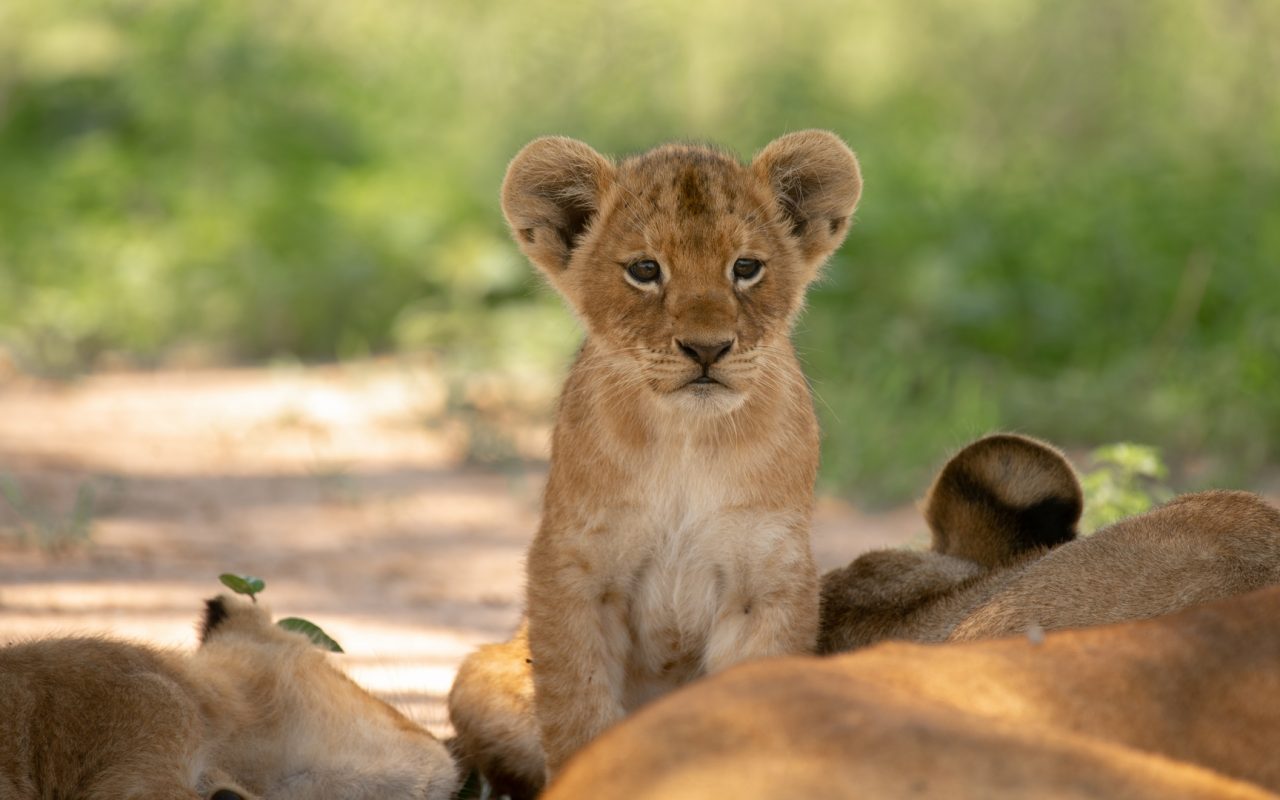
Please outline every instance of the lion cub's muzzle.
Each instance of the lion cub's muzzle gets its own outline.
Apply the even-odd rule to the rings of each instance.
[[[711,343],[690,339],[682,340],[676,338],[675,343],[679,351],[701,369],[700,373],[692,378],[686,385],[706,385],[723,383],[711,374],[712,367],[727,355],[734,345],[734,340],[730,339]]]

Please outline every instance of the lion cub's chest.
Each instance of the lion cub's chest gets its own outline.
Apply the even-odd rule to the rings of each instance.
[[[650,495],[642,513],[633,516],[636,546],[628,553],[632,562],[627,610],[631,649],[628,657],[626,705],[631,708],[703,674],[705,649],[717,622],[728,606],[738,606],[750,591],[753,571],[765,562],[778,537],[776,531],[784,524],[781,515],[745,512],[731,492],[713,484],[708,473],[698,476],[683,472],[684,480],[667,482]]]

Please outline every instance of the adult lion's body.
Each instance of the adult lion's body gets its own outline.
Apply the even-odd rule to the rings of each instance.
[[[821,647],[824,651],[857,650],[823,659],[778,659],[742,666],[665,698],[603,736],[569,763],[546,797],[643,798],[850,796],[873,798],[1085,798],[1096,797],[1275,798],[1280,790],[1280,763],[1273,755],[1280,728],[1280,511],[1248,492],[1193,493],[1077,540],[1082,496],[1073,472],[1060,453],[1025,436],[997,435],[974,442],[949,461],[929,492],[924,511],[934,536],[931,551],[873,551],[824,577]],[[1023,633],[1031,634],[1003,641],[962,641]],[[954,643],[925,646],[887,639]]]
[[[1229,490],[1186,494],[1148,512],[1119,521],[1087,537],[1077,539],[1075,528],[1083,502],[1073,471],[1059,452],[1036,440],[1003,434],[983,438],[961,450],[945,467],[929,492],[924,511],[934,536],[931,550],[874,550],[823,576],[820,653],[842,652],[890,639],[930,642],[975,640],[1035,630],[1074,628],[1153,617],[1193,605],[1280,583],[1280,511],[1256,495]]]
[[[180,656],[120,642],[89,638],[45,641],[13,646],[0,650],[0,697],[6,712],[0,716],[0,796],[7,798],[36,798],[60,795],[90,798],[149,797],[171,800],[196,798],[198,762],[203,735],[199,701],[216,706],[216,691],[205,691],[193,680]]]
[[[56,797],[168,800],[244,797],[301,798],[449,797],[456,783],[455,769],[444,747],[425,731],[336,671],[306,637],[276,628],[263,609],[226,597],[209,602],[200,649],[189,655],[100,638],[73,638],[36,641],[0,648],[0,797],[16,800]]]
[[[764,149],[749,166],[709,148],[670,145],[615,164],[573,139],[541,139],[529,145],[511,163],[503,189],[503,208],[518,244],[578,312],[588,336],[560,396],[542,523],[527,558],[527,614],[536,724],[551,770],[631,709],[681,684],[744,659],[812,650],[817,630],[817,576],[808,540],[819,437],[809,392],[789,341],[790,328],[823,261],[843,239],[861,187],[855,158],[834,135],[813,131],[784,136]],[[483,713],[458,701],[450,708],[460,732],[496,728],[458,717]],[[463,735],[463,753],[491,746]],[[481,696],[456,686],[454,700]]]
[[[729,796],[746,800],[803,796],[879,798],[1247,798],[1258,800],[1280,797],[1280,762],[1274,755],[1280,732],[1280,588],[1272,588],[1142,622],[1052,633],[1037,643],[1025,637],[941,646],[889,643],[834,657],[777,659],[738,667],[659,701],[600,738],[571,761],[544,796],[549,800],[585,797],[678,800]]]

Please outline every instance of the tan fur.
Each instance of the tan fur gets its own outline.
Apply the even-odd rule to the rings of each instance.
[[[1083,509],[1083,494],[1073,469],[1061,453],[1044,442],[1013,434],[988,435],[965,447],[943,467],[925,499],[924,514],[933,536],[932,548],[935,552],[971,561],[991,569],[1019,559],[1026,552],[1052,547],[1076,538],[1076,528]]]
[[[449,798],[456,785],[455,768],[440,742],[385,703],[371,696],[334,667],[306,637],[274,626],[266,609],[226,596],[210,601],[202,645],[190,656],[97,637],[32,641],[1,648],[0,652],[0,797],[10,799],[57,797],[168,800],[208,798],[220,790],[249,798]]]
[[[748,658],[812,650],[817,628],[817,578],[808,538],[819,438],[809,392],[788,337],[806,288],[846,233],[861,187],[856,158],[840,140],[827,132],[809,131],[781,137],[745,166],[719,150],[672,144],[615,164],[580,142],[562,138],[537,139],[514,158],[503,185],[503,208],[518,244],[581,318],[588,335],[561,394],[541,526],[527,557],[527,610],[537,722],[550,771],[630,710],[675,687]],[[661,277],[648,285],[630,277],[629,266],[641,261],[655,261]],[[746,257],[765,264],[757,280],[734,277],[735,262]],[[699,364],[698,351],[717,352],[728,350]]]
[[[1213,491],[1185,495],[1145,514],[1126,519],[1085,538],[1060,547],[1028,565],[995,595],[957,625],[949,637],[956,641],[1019,633],[1035,626],[1047,630],[1095,625],[1158,616],[1192,605],[1280,583],[1280,512],[1257,496],[1245,492]]]
[[[1273,588],[1143,622],[1051,634],[1038,644],[1022,638],[942,646],[887,644],[839,657],[779,659],[745,665],[664,698],[607,733],[571,761],[545,794],[547,800],[735,797],[745,800],[790,797],[930,798],[1276,798],[1280,788],[1280,625],[1280,588]]]
[[[1075,539],[1075,524],[1080,512],[1078,482],[1059,452],[1034,440],[998,434],[968,445],[945,467],[929,493],[924,513],[934,532],[933,551],[886,550],[868,553],[823,576],[820,653],[842,652],[889,639],[931,642],[985,638],[1037,629],[1051,630],[1141,619],[1280,582],[1280,511],[1250,493],[1217,491],[1185,495],[1150,512],[1126,519],[1083,539]],[[949,555],[961,552],[977,560]]]
[[[478,769],[489,781],[494,797],[518,800],[535,797],[545,782],[545,764],[537,722],[533,710],[533,693],[526,623],[522,624],[510,642],[483,646],[465,659],[456,676],[448,698],[451,720],[456,732],[455,748],[462,757],[464,769]]]

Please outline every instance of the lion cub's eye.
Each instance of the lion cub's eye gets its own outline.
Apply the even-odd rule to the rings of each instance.
[[[630,264],[627,268],[627,273],[630,278],[639,283],[644,284],[656,282],[660,275],[660,268],[656,261],[645,259]]]
[[[736,279],[744,282],[751,281],[759,276],[763,268],[763,263],[757,259],[745,258],[740,258],[735,261],[733,268],[733,274]]]

